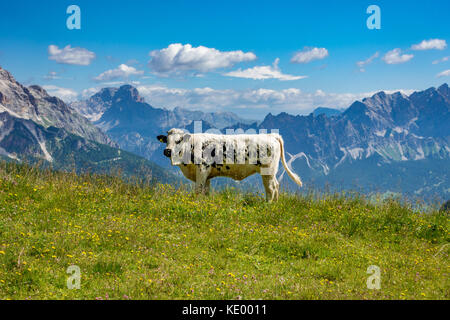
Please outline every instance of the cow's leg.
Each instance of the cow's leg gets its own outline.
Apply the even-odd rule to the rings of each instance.
[[[209,170],[205,166],[201,165],[200,164],[196,171],[196,177],[195,192],[199,194],[200,193],[205,194],[207,184],[209,188],[208,180]]]
[[[209,195],[210,191],[210,187],[211,179],[208,178],[205,184],[204,190],[204,194]]]
[[[275,201],[278,201],[279,197],[279,183],[277,179],[276,180],[276,176],[274,176],[273,181],[274,179],[275,187],[275,198],[274,196]]]
[[[266,198],[268,202],[271,202],[278,199],[278,189],[279,185],[275,175],[262,175],[262,178],[265,189],[266,194]]]

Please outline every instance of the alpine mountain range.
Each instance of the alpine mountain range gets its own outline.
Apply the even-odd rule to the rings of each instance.
[[[275,115],[270,113],[260,122],[244,119],[231,112],[212,112],[194,111],[178,107],[173,110],[152,106],[141,97],[137,89],[130,85],[124,85],[118,88],[104,88],[86,100],[67,103],[50,95],[40,86],[24,86],[17,82],[9,72],[0,67],[0,158],[12,161],[40,161],[57,169],[104,172],[117,169],[130,176],[146,174],[161,182],[178,181],[177,172],[163,155],[163,146],[156,140],[156,136],[172,128],[192,129],[194,121],[203,121],[203,129],[215,128],[223,131],[228,128],[248,130],[277,129],[284,139],[288,162],[294,171],[301,176],[306,186],[318,190],[355,190],[367,193],[400,193],[406,196],[428,199],[448,199],[450,194],[450,90],[447,84],[406,95],[400,92],[389,94],[381,91],[360,101],[356,101],[344,110],[320,107],[307,116],[282,113]],[[280,179],[285,188],[296,190],[281,171]]]

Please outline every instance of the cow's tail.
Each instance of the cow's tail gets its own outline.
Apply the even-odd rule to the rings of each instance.
[[[301,187],[303,185],[301,180],[299,176],[290,170],[286,162],[285,157],[284,146],[284,142],[281,136],[277,135],[276,139],[277,139],[280,145],[281,158],[282,162],[283,165],[290,178],[298,185]]]

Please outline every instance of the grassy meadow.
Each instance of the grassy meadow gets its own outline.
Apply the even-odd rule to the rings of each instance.
[[[325,196],[281,194],[279,203],[267,204],[262,194],[245,194],[232,188],[208,196],[194,196],[189,190],[166,185],[147,185],[125,182],[118,178],[92,174],[79,176],[2,162],[0,166],[0,299],[450,299],[449,260],[449,215],[428,209],[423,212],[392,199],[370,202],[356,194],[334,194]],[[77,264],[81,271],[81,289],[67,289],[67,267]],[[367,267],[377,265],[381,271],[381,290],[367,289]]]

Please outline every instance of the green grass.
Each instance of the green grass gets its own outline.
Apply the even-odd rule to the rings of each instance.
[[[78,175],[36,169],[21,165],[0,163],[0,299],[284,299],[450,299],[449,264],[449,215],[435,211],[421,212],[392,199],[376,203],[370,202],[357,195],[333,195],[325,196],[282,194],[279,202],[267,205],[260,194],[244,194],[232,189],[216,192],[209,196],[195,196],[186,190],[164,185],[149,186],[127,184],[117,178],[97,175]],[[72,264],[81,268],[81,290],[69,290],[66,285],[67,277],[66,270]],[[378,265],[381,270],[381,290],[369,290],[366,285],[369,265]]]

